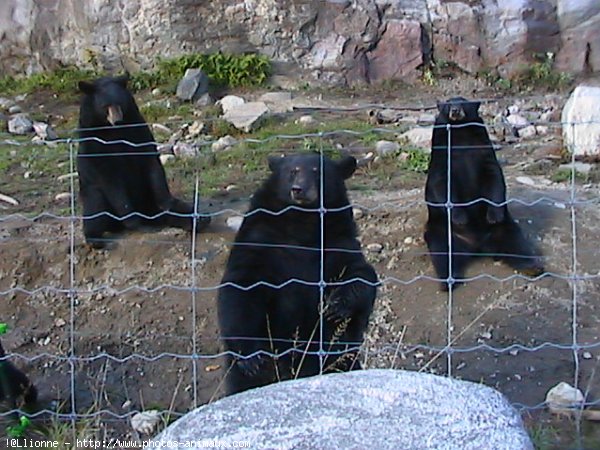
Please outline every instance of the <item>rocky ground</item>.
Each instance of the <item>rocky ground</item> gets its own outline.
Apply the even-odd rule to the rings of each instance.
[[[192,240],[187,233],[176,230],[123,235],[112,250],[93,251],[83,244],[80,221],[70,221],[70,146],[29,145],[30,138],[0,132],[1,167],[7,173],[0,181],[0,192],[19,203],[2,202],[0,228],[0,317],[11,329],[3,341],[7,349],[28,359],[15,361],[28,372],[46,398],[63,401],[63,412],[74,406],[80,415],[106,411],[98,420],[92,416],[81,422],[106,435],[135,435],[126,420],[131,411],[157,409],[170,411],[172,416],[221,397],[222,364],[215,314],[215,295],[234,234],[230,219],[244,213],[248,198],[261,180],[267,155],[281,150],[325,148],[356,155],[362,164],[348,184],[365,253],[383,281],[362,354],[367,367],[390,367],[452,375],[499,388],[522,412],[537,441],[558,448],[571,442],[571,423],[551,421],[543,405],[547,391],[559,382],[577,383],[591,403],[600,396],[596,375],[600,329],[597,306],[600,295],[597,239],[600,220],[595,164],[578,167],[575,185],[570,183],[558,125],[565,94],[501,96],[470,80],[410,90],[371,92],[292,92],[294,107],[311,107],[277,116],[277,123],[293,125],[296,133],[330,125],[339,130],[350,123],[368,138],[345,134],[313,139],[281,139],[274,146],[235,152],[235,146],[202,152],[198,158],[177,154],[164,164],[175,191],[191,197],[197,176],[202,192],[201,205],[217,213],[209,229]],[[510,196],[532,206],[511,203],[513,214],[544,252],[546,274],[535,281],[516,276],[509,268],[485,258],[474,263],[467,273],[472,280],[450,296],[438,288],[422,236],[426,215],[423,190],[425,179],[418,155],[425,155],[422,132],[403,134],[430,124],[435,100],[458,94],[487,99],[481,110],[498,146]],[[193,145],[220,137],[190,130],[196,120],[209,125],[215,118],[194,113],[185,117],[160,117],[154,130],[168,155],[179,144]],[[58,129],[59,136],[77,111],[72,101],[57,104],[42,118]],[[415,107],[405,111],[371,107],[349,112],[322,112],[314,108],[347,107],[371,103]],[[40,99],[28,98],[16,103],[26,112],[39,114]],[[166,96],[147,94],[140,103],[173,101]],[[574,364],[573,339],[582,347]],[[237,142],[251,135],[231,132]],[[584,429],[590,443],[597,431]],[[244,92],[245,99],[258,99],[259,94]],[[79,359],[71,365],[67,358],[71,353]],[[450,343],[454,353],[440,351]],[[567,279],[574,273],[581,277],[575,282]],[[581,202],[570,208],[572,197]],[[271,118],[262,127],[273,126]],[[45,211],[56,216],[38,216]]]

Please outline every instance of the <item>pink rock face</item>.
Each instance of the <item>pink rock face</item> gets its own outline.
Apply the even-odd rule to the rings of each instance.
[[[369,62],[369,81],[374,84],[387,80],[404,80],[417,78],[418,73],[415,69],[423,63],[423,56],[421,44],[421,26],[418,21],[410,20],[390,20],[375,49],[367,54]]]

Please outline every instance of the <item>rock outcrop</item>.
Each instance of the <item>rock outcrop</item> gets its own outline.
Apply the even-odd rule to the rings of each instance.
[[[495,69],[503,76],[514,75],[524,68],[537,53],[551,52],[557,55],[556,68],[573,73],[600,71],[600,4],[595,0],[330,0],[317,2],[292,0],[231,0],[216,2],[190,2],[185,0],[48,0],[5,0],[0,3],[0,63],[7,74],[24,74],[71,64],[114,70],[148,68],[158,56],[169,57],[192,52],[260,52],[272,58],[278,71],[296,78],[328,84],[346,84],[377,83],[388,80],[411,80],[420,75],[423,65],[432,61],[453,63],[466,72]]]

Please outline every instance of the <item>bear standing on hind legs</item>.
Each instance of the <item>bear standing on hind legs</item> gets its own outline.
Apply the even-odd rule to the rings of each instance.
[[[504,177],[484,124],[478,112],[480,103],[469,101],[460,96],[438,104],[439,113],[436,119],[433,132],[431,157],[425,191],[425,197],[428,204],[428,219],[424,235],[437,276],[442,279],[442,289],[447,289],[463,277],[467,265],[474,254],[488,255],[529,276],[537,276],[544,271],[538,251],[525,237],[519,226],[513,219],[506,204],[506,187]],[[446,204],[448,200],[448,145],[450,145],[450,209],[452,253],[451,257],[452,271],[450,275],[448,252],[448,216]],[[457,204],[470,203],[465,206],[453,206]]]
[[[168,187],[164,170],[160,161],[153,136],[127,87],[128,76],[100,78],[92,82],[79,82],[79,88],[83,93],[80,107],[79,128],[80,141],[77,162],[79,177],[80,195],[83,205],[83,229],[86,242],[97,248],[104,247],[104,233],[152,227],[172,226],[192,231],[194,206],[172,196]],[[211,220],[207,217],[197,218],[196,231],[204,229]],[[157,217],[151,220],[140,215]]]
[[[356,159],[349,157],[334,161],[316,154],[269,158],[269,166],[272,173],[252,199],[250,209],[239,230],[229,257],[218,298],[218,313],[220,333],[226,350],[242,357],[229,354],[226,377],[227,395],[277,381],[320,374],[321,366],[318,351],[330,352],[324,356],[323,372],[344,371],[360,368],[357,348],[362,342],[376,295],[377,276],[362,254],[344,182],[356,169]],[[320,281],[325,281],[323,298],[324,310],[320,315]],[[255,352],[262,352],[282,355],[276,358]],[[323,224],[320,211],[321,202],[324,208]],[[321,171],[324,196],[321,200]]]

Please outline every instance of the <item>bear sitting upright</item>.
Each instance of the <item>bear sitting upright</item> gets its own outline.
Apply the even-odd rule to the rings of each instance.
[[[84,93],[80,105],[79,128],[80,141],[77,162],[79,177],[80,195],[83,205],[83,231],[87,243],[98,248],[104,247],[103,237],[105,232],[116,232],[126,229],[138,229],[147,226],[170,226],[193,230],[194,205],[172,197],[168,187],[164,170],[160,161],[153,136],[127,87],[128,76],[100,78],[92,82],[79,82],[79,89]],[[205,228],[211,220],[207,217],[197,218],[196,231]],[[139,214],[158,217],[149,219],[140,216]],[[111,213],[115,218],[105,213]]]
[[[356,237],[357,233],[344,182],[355,171],[356,161],[352,156],[334,161],[316,154],[269,158],[270,176],[253,196],[250,208],[237,235],[229,257],[218,298],[218,314],[221,337],[227,350],[241,356],[228,355],[227,393],[231,394],[277,381],[320,374],[321,364],[318,352],[324,350],[323,372],[344,371],[360,368],[357,355],[375,301],[377,278],[374,269],[366,262]],[[323,299],[324,311],[320,314],[320,281],[324,291]],[[274,359],[256,352],[260,351],[283,355]]]
[[[483,121],[477,112],[481,103],[469,101],[461,97],[456,97],[438,104],[438,111],[433,132],[432,147],[425,192],[425,198],[428,205],[428,219],[424,236],[438,277],[442,279],[442,289],[446,290],[456,284],[455,280],[462,278],[467,264],[474,254],[485,254],[503,261],[513,268],[527,275],[536,276],[544,271],[537,249],[526,239],[517,223],[513,219],[506,204],[506,187],[503,174]],[[450,143],[450,162],[450,213],[452,236],[451,278],[449,277],[447,192],[448,178],[448,147]],[[456,203],[469,205],[455,207]]]

